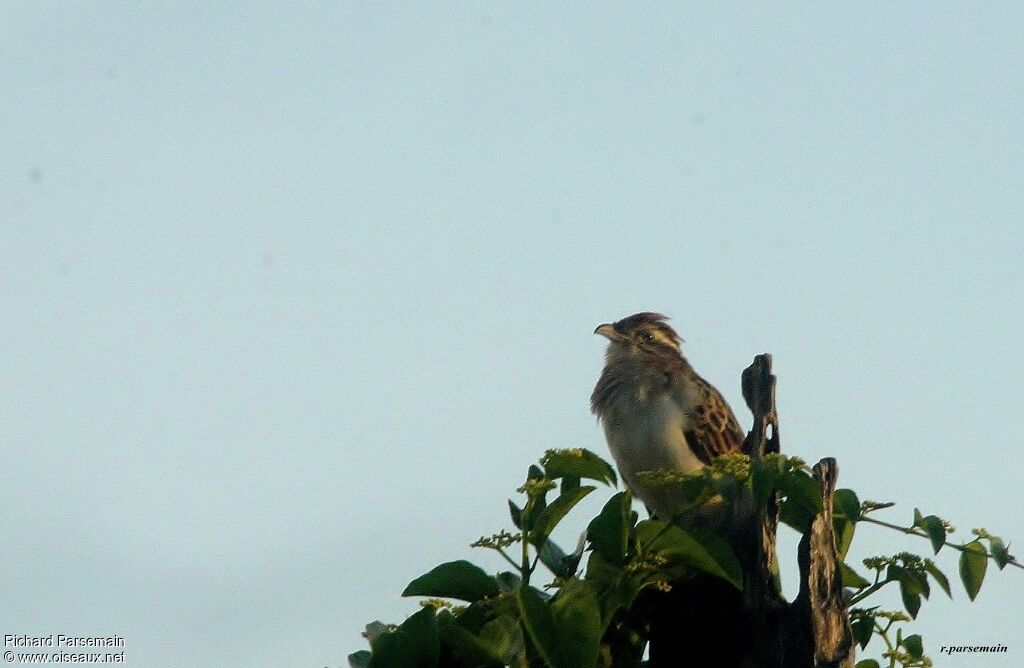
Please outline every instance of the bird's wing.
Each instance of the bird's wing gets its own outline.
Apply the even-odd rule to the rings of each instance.
[[[692,426],[685,433],[689,446],[700,460],[706,464],[719,455],[736,452],[742,452],[745,437],[731,409],[717,389],[698,376],[696,379],[702,391],[703,400],[696,403],[690,414]]]

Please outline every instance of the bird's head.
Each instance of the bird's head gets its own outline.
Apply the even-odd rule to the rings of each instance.
[[[602,324],[595,329],[594,333],[604,336],[610,341],[606,357],[609,362],[630,359],[639,360],[681,355],[682,338],[666,323],[667,317],[658,313],[642,312],[627,317],[613,323]]]

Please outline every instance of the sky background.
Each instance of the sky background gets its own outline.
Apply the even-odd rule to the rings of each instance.
[[[909,523],[914,506],[954,521],[963,540],[976,525],[1023,544],[1020,406],[1024,391],[1024,124],[1024,7],[1018,4],[889,3],[519,4],[4,3],[0,10],[0,458],[0,634],[120,634],[129,664],[144,666],[337,666],[365,644],[358,634],[371,619],[399,622],[419,606],[398,596],[405,583],[443,561],[468,557],[495,571],[502,563],[467,544],[509,525],[505,501],[547,447],[586,447],[608,455],[587,401],[602,364],[603,341],[593,327],[643,309],[666,313],[686,340],[685,353],[748,422],[738,377],[757,352],[775,355],[783,451],[809,459],[837,456],[841,482],[868,498],[899,502],[890,519]],[[939,666],[1010,667],[1024,664],[1024,572],[991,570],[977,603],[955,582],[952,604],[938,591],[914,625]],[[928,548],[927,542],[864,526],[852,558]],[[611,492],[601,491],[570,515],[557,538],[569,544]],[[939,644],[1008,644],[1009,654],[939,657]],[[788,590],[796,583],[791,537],[782,552]],[[937,558],[955,580],[954,553]]]

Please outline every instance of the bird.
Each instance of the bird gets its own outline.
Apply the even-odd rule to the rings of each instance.
[[[603,427],[609,449],[627,488],[646,505],[652,517],[667,521],[678,520],[688,502],[679,486],[645,483],[641,472],[663,470],[691,473],[699,471],[718,455],[744,451],[744,434],[731,408],[718,390],[696,372],[682,353],[682,339],[667,322],[668,318],[658,313],[641,312],[611,323],[600,324],[593,332],[609,339],[603,370],[591,397],[591,408]],[[709,513],[691,512],[690,521],[709,524]]]

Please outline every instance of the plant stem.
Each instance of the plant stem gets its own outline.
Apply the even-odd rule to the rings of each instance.
[[[888,580],[871,585],[869,588],[851,598],[848,605],[854,605],[872,594],[891,582],[895,582],[892,580]]]
[[[521,567],[522,581],[522,586],[524,587],[528,585],[532,570],[529,563],[528,534],[524,531],[522,534],[522,563]]]
[[[509,556],[503,549],[499,547],[495,547],[498,553],[509,563],[517,570],[521,570],[520,565],[518,564],[512,559]]]
[[[875,623],[876,629],[878,633],[882,638],[886,645],[890,656],[890,661],[889,668],[895,668],[896,659],[895,656],[895,649],[891,641],[888,636],[888,631],[891,627],[893,623],[892,621],[883,629],[876,619]]]

